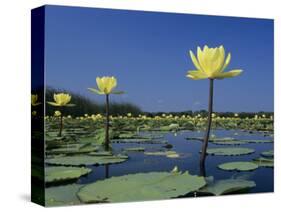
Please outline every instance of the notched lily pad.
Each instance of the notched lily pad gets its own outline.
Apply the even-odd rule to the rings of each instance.
[[[227,194],[230,194],[236,192],[242,191],[255,187],[256,185],[254,181],[245,180],[241,179],[227,179],[225,180],[219,180],[208,185],[199,190],[198,192],[205,193],[210,193],[216,196]]]
[[[143,153],[146,155],[157,156],[165,156],[169,158],[177,158],[181,156],[176,152],[174,151],[159,151],[157,152],[147,152]]]
[[[124,148],[123,150],[129,152],[144,152],[145,150],[145,148],[143,147],[132,147],[128,148]]]
[[[230,162],[221,164],[217,167],[223,170],[230,171],[250,171],[254,170],[258,168],[258,165],[254,164],[256,163],[250,162],[243,162],[240,161],[236,162]]]
[[[208,148],[207,150],[207,154],[213,155],[224,156],[229,156],[244,155],[254,153],[255,151],[254,149],[246,148]]]
[[[187,194],[187,193],[198,190],[206,184],[205,179],[202,177],[190,175],[188,172],[181,173],[176,170],[172,172],[156,172],[144,173],[132,174],[116,177],[112,177],[108,179],[95,182],[96,183],[89,184],[80,189],[78,196],[81,201],[85,203],[109,202],[140,201],[151,200],[164,199],[176,197]]]
[[[252,161],[260,167],[264,167],[273,168],[274,166],[274,159],[272,158],[268,158],[260,157],[255,159]]]
[[[55,166],[53,167],[46,167],[45,170],[45,182],[49,183],[52,182],[58,182],[76,179],[91,172],[91,169],[82,167],[69,167],[59,166]]]
[[[70,205],[74,205],[81,204],[81,203],[76,194],[78,191],[83,185],[73,184],[71,185],[61,186],[46,188],[45,191],[45,202],[46,206],[51,206]]]
[[[273,150],[267,150],[269,151],[265,151],[261,153],[262,156],[267,157],[274,157],[274,153]]]
[[[107,164],[120,163],[126,161],[128,158],[128,156],[124,155],[101,156],[99,156],[79,155],[75,156],[68,156],[55,158],[47,159],[46,162],[47,164],[60,165],[78,166],[95,165],[102,165]]]

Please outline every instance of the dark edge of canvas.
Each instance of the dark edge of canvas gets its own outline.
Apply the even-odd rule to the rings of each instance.
[[[44,116],[45,100],[44,96],[45,86],[44,81],[45,83],[44,75],[45,59],[44,49],[45,51],[45,7],[43,6],[31,10],[31,94],[38,94],[38,100],[41,104],[35,106],[31,106],[32,112],[36,111],[36,115],[32,114],[31,121],[31,201],[40,205],[45,206],[45,173],[44,160],[45,156],[44,147]]]

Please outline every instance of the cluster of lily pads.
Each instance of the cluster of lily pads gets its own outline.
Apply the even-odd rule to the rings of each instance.
[[[104,166],[110,164],[123,163],[130,159],[130,153],[134,152],[138,152],[150,157],[165,157],[171,159],[185,157],[183,153],[176,152],[172,149],[173,145],[164,139],[164,135],[168,132],[175,133],[186,129],[174,120],[171,124],[166,121],[164,125],[144,130],[139,125],[136,130],[134,125],[123,125],[122,120],[114,119],[111,124],[110,135],[111,145],[130,144],[130,147],[122,148],[122,152],[116,152],[113,147],[109,151],[105,151],[103,144],[104,140],[103,118],[101,115],[97,120],[93,120],[92,117],[83,119],[65,118],[64,123],[65,125],[60,138],[57,134],[57,118],[51,118],[46,120],[46,132],[45,136],[46,152],[46,156],[45,181],[48,187],[46,190],[46,204],[50,206],[57,205],[89,203],[115,202],[172,198],[190,195],[221,195],[252,188],[256,186],[254,181],[243,179],[238,179],[214,180],[213,178],[194,175],[180,171],[177,167],[169,172],[153,172],[132,174],[115,177],[97,181],[86,185],[77,184],[77,179],[92,172],[92,169],[88,166]],[[265,142],[270,143],[274,141],[269,135],[267,140],[239,140],[228,137],[224,138],[214,137],[210,138],[211,143],[219,145],[228,145],[232,147],[228,148],[209,148],[207,152],[210,155],[224,155],[228,156],[250,154],[254,152],[254,149],[238,147],[236,145],[241,145],[249,143],[261,143]],[[245,161],[222,164],[217,167],[223,170],[234,171],[246,171],[253,170],[259,167],[273,167],[273,151],[267,151],[262,153],[260,158],[257,158],[251,162]],[[193,141],[203,141],[200,137],[189,137],[188,140]],[[147,144],[158,147],[156,148],[147,148]],[[140,123],[147,119],[139,119]]]

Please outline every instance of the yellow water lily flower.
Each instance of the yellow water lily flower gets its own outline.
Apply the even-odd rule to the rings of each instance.
[[[64,93],[60,93],[58,94],[54,94],[54,96],[53,97],[55,102],[46,102],[49,104],[53,106],[57,106],[61,107],[64,106],[68,107],[75,106],[74,104],[69,104],[69,103],[71,100],[71,96],[68,94]]]
[[[57,117],[61,116],[61,112],[59,111],[55,111],[54,114],[54,116],[58,116]]]
[[[38,101],[38,95],[36,94],[32,94],[31,97],[31,104],[32,106],[36,106],[41,104],[41,103],[36,101]]]
[[[229,64],[231,59],[231,55],[229,52],[226,58],[225,57],[225,50],[223,46],[218,47],[214,48],[209,48],[206,44],[203,49],[202,51],[200,47],[197,47],[197,59],[196,57],[191,50],[190,53],[189,51],[191,59],[193,63],[196,68],[196,70],[189,70],[186,76],[194,80],[207,79],[207,78],[212,79],[221,79],[234,77],[240,75],[243,71],[239,69],[232,70],[227,72],[223,72]]]
[[[113,91],[117,85],[117,80],[116,78],[112,76],[112,77],[105,76],[103,77],[97,77],[96,80],[97,85],[98,89],[98,90],[94,88],[87,88],[91,91],[95,93],[100,95],[117,94],[122,94],[125,92],[119,91]]]

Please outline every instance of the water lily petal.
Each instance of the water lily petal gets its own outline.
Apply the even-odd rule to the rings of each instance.
[[[89,91],[90,89],[90,91],[99,95],[104,95],[105,93],[93,88],[88,88]]]
[[[197,59],[191,50],[189,51],[191,59],[195,67],[199,70],[201,70],[200,64],[199,63]]]
[[[193,70],[195,71],[188,71],[187,75],[186,76],[194,80],[197,80],[209,78],[208,77],[203,71],[197,70]]]
[[[215,76],[214,77],[215,79],[219,79],[230,78],[240,75],[242,72],[242,70],[232,70],[228,72],[223,72],[218,74]]]
[[[228,53],[228,55],[223,66],[221,70],[222,73],[229,64],[231,59],[231,53]]]
[[[60,105],[54,102],[46,102],[49,104],[53,106],[60,106]]]

